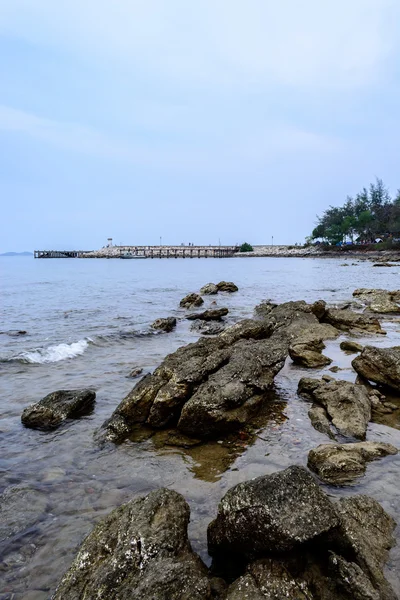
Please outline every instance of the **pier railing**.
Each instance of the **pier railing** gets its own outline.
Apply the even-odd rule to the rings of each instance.
[[[238,246],[183,246],[118,246],[106,247],[96,251],[85,251],[79,250],[75,251],[65,250],[34,250],[34,258],[120,258],[124,254],[141,257],[152,258],[220,258],[230,257],[240,250]]]

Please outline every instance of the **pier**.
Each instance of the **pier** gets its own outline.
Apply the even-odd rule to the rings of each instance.
[[[34,250],[34,258],[121,258],[122,255],[127,253],[134,256],[148,258],[224,258],[231,257],[240,250],[238,246],[175,246],[160,245],[156,246],[108,246],[96,251],[42,250]]]

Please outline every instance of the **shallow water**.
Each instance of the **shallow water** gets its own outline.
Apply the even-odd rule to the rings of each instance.
[[[40,520],[0,547],[3,558],[0,567],[0,598],[42,600],[49,597],[74,555],[78,545],[99,518],[121,503],[160,486],[170,487],[182,493],[191,506],[190,540],[207,563],[206,527],[216,513],[218,500],[233,484],[295,464],[306,464],[308,450],[328,439],[311,427],[307,414],[309,404],[296,396],[298,378],[304,375],[317,376],[329,370],[304,370],[288,363],[276,379],[275,399],[269,415],[259,421],[256,435],[246,434],[239,440],[229,439],[186,450],[172,446],[162,447],[162,433],[139,443],[129,441],[117,447],[98,448],[92,435],[136,382],[127,376],[133,367],[143,367],[145,372],[153,370],[170,351],[197,338],[183,319],[172,334],[153,334],[149,326],[154,319],[164,316],[182,317],[187,313],[178,308],[180,298],[210,281],[233,280],[240,288],[239,293],[206,298],[205,308],[216,298],[219,306],[228,306],[230,322],[252,315],[254,305],[267,298],[280,302],[299,299],[313,301],[321,297],[331,303],[347,302],[356,287],[378,287],[392,289],[398,287],[400,266],[376,270],[367,261],[344,267],[338,259],[176,259],[143,261],[1,258],[0,393],[0,455],[1,491],[13,485],[23,485],[37,491]],[[23,408],[54,390],[67,388],[90,387],[96,389],[97,401],[93,414],[71,423],[50,434],[22,428],[20,418]],[[396,455],[368,465],[366,476],[348,488],[325,488],[334,496],[362,493],[373,495],[400,524],[398,493],[400,458]],[[396,411],[391,428],[381,424],[370,424],[367,438],[400,444],[400,417]],[[355,381],[350,357],[338,349],[342,337],[327,344],[326,352],[343,370],[332,376]],[[361,337],[361,343],[390,346],[400,344],[400,320],[384,323],[389,335]],[[397,532],[399,545],[392,551],[388,575],[400,595],[400,537]],[[27,330],[27,335],[8,335],[19,330]]]

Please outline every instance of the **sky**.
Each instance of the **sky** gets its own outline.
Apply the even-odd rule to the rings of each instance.
[[[380,176],[394,193],[400,185],[399,159],[400,155],[400,2],[396,0],[324,0],[125,0],[0,0],[0,252],[40,249],[95,249],[105,245],[109,236],[118,244],[174,244],[232,244],[241,242],[287,244],[301,243],[313,228],[317,217],[330,205],[339,205]]]

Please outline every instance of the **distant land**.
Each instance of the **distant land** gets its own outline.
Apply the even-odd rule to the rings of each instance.
[[[31,252],[26,251],[24,252],[11,252],[1,253],[0,256],[33,256],[33,253]]]

